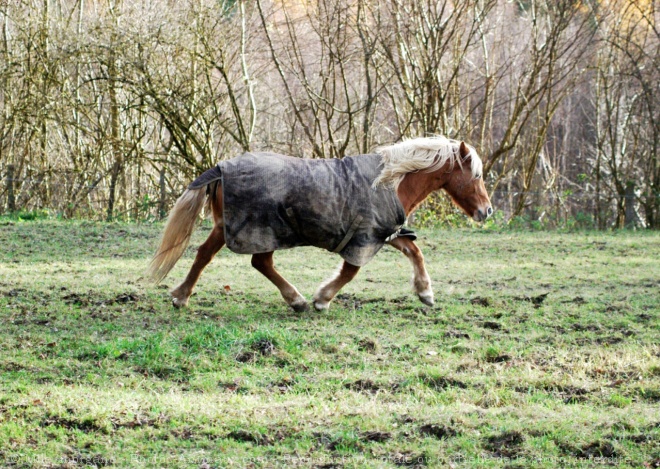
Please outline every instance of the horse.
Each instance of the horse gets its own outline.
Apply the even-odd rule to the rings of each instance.
[[[415,233],[402,227],[405,220],[431,193],[442,189],[464,213],[478,222],[486,220],[494,212],[482,178],[482,162],[474,148],[462,141],[438,136],[412,139],[377,148],[373,154],[331,159],[298,158],[268,153],[248,153],[222,162],[193,181],[177,201],[169,214],[161,241],[146,273],[157,284],[170,272],[187,247],[197,220],[204,208],[213,215],[213,228],[207,240],[198,248],[196,257],[184,281],[170,292],[174,307],[185,307],[203,270],[225,244],[231,251],[253,255],[250,264],[277,287],[286,303],[297,312],[308,310],[306,298],[274,268],[273,254],[275,250],[308,245],[320,247],[339,254],[344,259],[338,270],[318,287],[312,299],[313,306],[317,311],[327,310],[334,297],[386,243],[408,257],[413,269],[413,289],[422,303],[433,307],[434,295],[422,252],[415,242]]]

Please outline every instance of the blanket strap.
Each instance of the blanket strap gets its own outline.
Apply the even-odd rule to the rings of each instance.
[[[363,219],[362,215],[358,215],[350,226],[345,236],[336,248],[331,252],[339,253],[346,245],[351,239],[355,233],[360,224]]]
[[[401,228],[391,235],[385,239],[385,242],[388,243],[399,237],[407,237],[411,239],[413,241],[417,239],[417,237],[416,233],[412,230],[411,230],[401,227]]]

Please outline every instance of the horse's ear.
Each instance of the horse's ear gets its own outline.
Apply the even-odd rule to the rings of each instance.
[[[459,152],[462,159],[466,158],[470,153],[470,151],[466,145],[462,140],[459,147]]]

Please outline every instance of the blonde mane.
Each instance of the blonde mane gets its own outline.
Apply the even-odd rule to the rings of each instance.
[[[462,169],[462,164],[465,159],[460,157],[459,147],[461,142],[441,136],[411,139],[391,145],[377,148],[375,152],[382,156],[383,162],[383,169],[373,183],[373,187],[380,185],[391,186],[396,190],[406,174],[411,172],[422,171],[432,172],[449,163],[451,168],[457,163]],[[471,169],[473,178],[478,178],[482,176],[482,162],[474,148],[466,143],[471,159]]]

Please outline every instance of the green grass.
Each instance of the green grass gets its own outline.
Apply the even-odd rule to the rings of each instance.
[[[410,264],[399,252],[387,247],[343,291],[327,313],[295,313],[286,307],[273,286],[250,267],[249,257],[222,251],[204,274],[187,310],[173,309],[166,288],[145,286],[140,277],[156,244],[162,226],[0,219],[0,465],[20,467],[73,467],[74,463],[111,467],[319,467],[592,467],[656,467],[660,462],[660,235],[656,233],[559,233],[474,230],[422,231],[420,241],[435,288],[436,307],[426,308],[410,293]],[[329,253],[307,248],[276,253],[277,268],[308,298],[340,261]],[[191,247],[165,283],[172,288],[185,275],[195,251]],[[210,231],[207,224],[195,234],[194,246]]]

